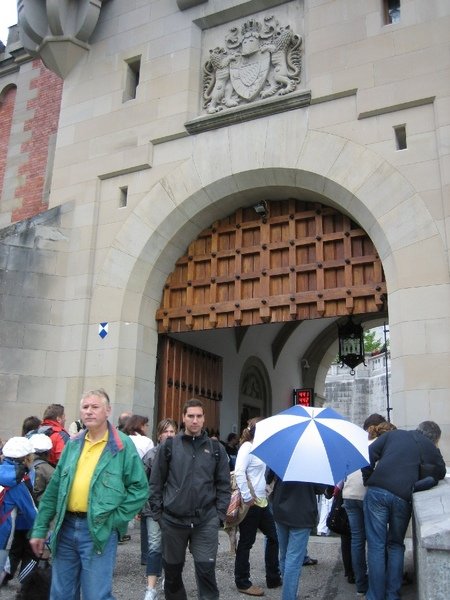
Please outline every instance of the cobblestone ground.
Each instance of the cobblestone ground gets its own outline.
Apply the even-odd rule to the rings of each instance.
[[[308,548],[309,555],[319,560],[316,566],[305,567],[302,572],[298,598],[302,600],[347,600],[356,599],[355,586],[348,583],[344,577],[340,551],[340,537],[323,537],[311,536]],[[145,567],[139,565],[139,532],[133,529],[131,541],[119,547],[114,589],[116,600],[143,600],[145,587]],[[236,591],[233,578],[234,556],[230,554],[228,536],[221,531],[216,573],[221,596],[221,600],[232,600],[250,598]],[[264,557],[264,537],[258,534],[256,543],[251,553],[251,576],[254,584],[265,587]],[[188,600],[198,599],[192,560],[188,552],[184,573],[184,579]],[[403,587],[402,600],[416,600],[416,585],[410,584]],[[411,540],[407,538],[407,547],[405,568],[409,574],[413,573]],[[280,589],[272,590],[265,589],[265,599],[270,600],[279,600],[281,596]],[[160,594],[159,599],[163,600],[164,595]]]
[[[340,541],[338,537],[321,537],[311,536],[308,548],[309,555],[319,560],[316,566],[305,567],[302,571],[298,600],[349,600],[356,599],[355,585],[350,585],[344,577],[340,553]],[[140,553],[139,530],[134,528],[130,532],[132,540],[119,546],[114,581],[114,593],[116,600],[143,600],[145,591],[145,567],[140,564]],[[234,558],[229,551],[228,535],[220,531],[220,543],[217,564],[217,578],[222,600],[232,600],[250,598],[236,591],[233,576]],[[264,538],[259,534],[251,555],[251,576],[254,584],[264,587],[265,583],[263,548]],[[184,573],[185,586],[189,600],[197,600],[197,594],[192,560],[188,552]],[[12,582],[7,589],[0,589],[0,600],[15,600],[16,583]],[[416,588],[414,584],[404,585],[402,592],[402,600],[416,600]],[[407,538],[407,547],[405,568],[409,574],[413,574],[411,540]],[[270,600],[279,600],[281,596],[280,589],[272,590],[265,589],[265,599]],[[163,600],[164,596],[161,592],[159,598]]]

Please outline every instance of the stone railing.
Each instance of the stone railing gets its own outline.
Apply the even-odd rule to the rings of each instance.
[[[448,476],[435,487],[427,491],[413,494],[413,533],[414,555],[417,586],[417,600],[447,600],[450,596],[450,477]]]

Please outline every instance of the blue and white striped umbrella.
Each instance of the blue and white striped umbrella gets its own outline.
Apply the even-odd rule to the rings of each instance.
[[[331,408],[307,407],[296,405],[274,416],[265,419],[257,423],[252,452],[264,462],[284,481],[293,481],[312,482],[333,485],[344,479],[349,474],[369,464],[367,432],[360,427],[353,424]]]

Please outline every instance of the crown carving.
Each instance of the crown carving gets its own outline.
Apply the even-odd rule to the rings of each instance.
[[[244,22],[241,28],[241,33],[243,37],[247,37],[251,35],[254,36],[259,36],[259,34],[261,30],[261,23],[253,19],[249,19],[248,21]]]

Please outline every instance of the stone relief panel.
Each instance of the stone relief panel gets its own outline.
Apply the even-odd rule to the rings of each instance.
[[[302,37],[291,29],[290,25],[279,21],[273,14],[259,19],[251,18],[229,29],[226,34],[223,45],[209,50],[209,57],[203,68],[203,109],[209,115],[217,112],[273,97],[288,95],[296,90],[301,80],[302,60]]]

